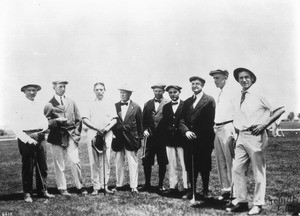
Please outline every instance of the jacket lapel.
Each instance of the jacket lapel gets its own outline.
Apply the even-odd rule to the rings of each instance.
[[[134,106],[131,100],[130,103],[128,106],[127,112],[124,118],[124,122],[126,122],[127,121],[129,116],[130,116],[130,114],[134,108]]]
[[[176,115],[177,116],[180,111],[181,113],[181,111],[183,107],[183,102],[184,101],[180,100],[179,104],[175,113]],[[173,109],[172,108],[172,110],[173,110]]]
[[[158,113],[163,107],[168,101],[169,103],[169,101],[163,98],[159,105],[158,110],[157,108],[156,113]]]
[[[50,103],[54,106],[52,107],[55,107],[59,109],[63,110],[66,108],[62,105],[60,105],[60,104],[55,98],[54,96],[49,102]]]
[[[203,94],[202,98],[200,100],[192,111],[192,113],[193,113],[202,108],[204,104],[205,106],[207,99],[207,98],[205,94]]]
[[[119,102],[115,104],[116,108],[116,111],[118,116],[121,122],[122,120],[123,122],[122,118],[121,107],[120,102]]]

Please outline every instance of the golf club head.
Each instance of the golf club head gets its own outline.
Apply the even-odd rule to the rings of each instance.
[[[195,204],[195,197],[193,195],[193,197],[190,201],[191,204]]]

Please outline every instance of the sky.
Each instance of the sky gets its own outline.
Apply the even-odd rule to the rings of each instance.
[[[132,99],[142,106],[145,102],[153,97],[151,86],[156,83],[175,84],[183,87],[181,98],[185,99],[192,94],[188,78],[194,75],[202,76],[206,81],[204,92],[214,96],[219,92],[208,72],[217,69],[226,69],[230,73],[228,83],[233,92],[240,92],[240,87],[233,77],[233,69],[240,67],[248,68],[256,74],[257,80],[255,87],[261,91],[269,101],[277,106],[285,106],[286,114],[290,112],[300,113],[300,80],[299,69],[300,39],[299,16],[299,4],[292,0],[213,0],[209,1],[195,0],[184,1],[172,0],[157,0],[145,1],[141,0],[79,1],[36,0],[26,1],[18,0],[12,1],[1,0],[0,5],[0,126],[9,124],[18,100],[25,95],[19,90],[25,84],[36,83],[42,86],[42,90],[38,93],[36,100],[46,103],[53,96],[52,81],[59,80],[69,80],[66,95],[74,99],[80,107],[94,97],[93,84],[100,81],[105,82],[107,90],[106,96],[116,103],[119,99],[118,88],[126,84],[134,90]]]

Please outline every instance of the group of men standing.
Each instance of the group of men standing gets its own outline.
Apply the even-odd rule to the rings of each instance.
[[[38,196],[50,198],[55,196],[48,193],[46,186],[47,169],[44,139],[44,132],[49,128],[48,142],[51,143],[58,190],[62,195],[69,196],[64,173],[64,155],[66,155],[71,163],[72,174],[77,190],[83,195],[87,194],[82,183],[81,167],[78,155],[78,143],[81,135],[82,123],[87,126],[87,145],[91,168],[91,177],[93,188],[92,195],[97,195],[101,189],[106,193],[111,194],[123,189],[125,182],[124,176],[125,166],[125,156],[128,162],[131,193],[135,194],[139,191],[152,191],[151,180],[152,168],[156,156],[159,169],[158,174],[159,178],[158,187],[159,192],[166,194],[173,194],[178,193],[178,183],[177,160],[178,158],[182,169],[182,179],[184,191],[184,198],[190,199],[195,196],[197,179],[199,172],[202,180],[202,192],[204,197],[209,197],[209,179],[212,163],[211,154],[214,148],[222,193],[217,199],[226,200],[231,197],[235,198],[228,205],[227,211],[238,212],[248,210],[247,193],[245,173],[251,161],[256,184],[255,188],[253,206],[248,214],[259,214],[262,210],[266,190],[265,151],[267,140],[265,129],[284,112],[282,108],[276,110],[271,117],[271,107],[265,99],[250,89],[257,79],[254,73],[246,68],[237,68],[234,72],[234,77],[242,87],[241,100],[233,99],[226,85],[229,74],[227,70],[216,70],[209,72],[221,92],[216,100],[202,91],[206,81],[198,76],[194,76],[189,79],[193,95],[184,101],[180,99],[181,87],[177,85],[171,85],[157,84],[152,86],[154,98],[146,102],[143,109],[130,99],[133,91],[126,86],[120,88],[120,101],[115,104],[111,103],[105,96],[105,84],[100,82],[94,85],[95,100],[88,104],[81,116],[74,101],[65,96],[67,81],[59,81],[53,82],[54,96],[44,108],[44,116],[34,100],[37,93],[42,88],[36,84],[29,84],[20,88],[28,100],[24,101],[25,106],[17,112],[18,119],[15,128],[18,139],[20,152],[22,156],[22,178],[25,202],[33,202],[31,197],[33,170],[36,165]],[[116,174],[116,186],[112,191],[107,188],[110,173],[110,161],[111,149],[115,152]],[[144,168],[145,184],[138,189],[138,160],[137,153],[144,139],[142,162]],[[170,187],[167,191],[163,185],[167,164],[169,168],[169,183]],[[163,97],[165,91],[169,94],[170,100]]]

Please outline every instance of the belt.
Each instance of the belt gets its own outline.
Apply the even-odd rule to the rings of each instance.
[[[28,133],[35,133],[43,131],[43,129],[33,129],[31,130],[23,130],[23,132]]]
[[[220,126],[233,122],[233,120],[229,120],[231,121],[226,121],[221,123],[217,123],[214,125],[219,126]]]

